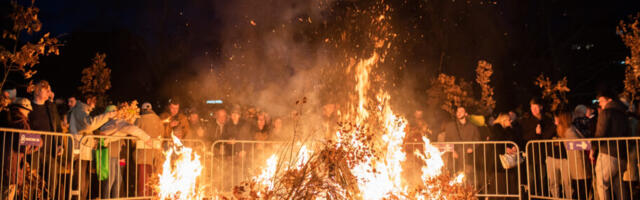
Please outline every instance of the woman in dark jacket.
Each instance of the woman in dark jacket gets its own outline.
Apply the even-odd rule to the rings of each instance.
[[[518,139],[519,133],[517,133],[518,128],[513,126],[508,114],[502,112],[494,121],[491,127],[490,141],[509,141],[514,142],[517,146],[510,144],[498,144],[486,146],[487,150],[486,163],[488,173],[496,175],[487,180],[488,184],[488,194],[502,194],[517,195],[519,183],[518,180],[518,170],[517,166],[507,169],[505,169],[500,160],[500,155],[518,155],[521,141]]]

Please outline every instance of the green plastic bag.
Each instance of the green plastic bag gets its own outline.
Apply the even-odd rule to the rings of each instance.
[[[106,147],[104,143],[104,139],[100,139],[99,145],[97,149],[95,150],[96,164],[96,172],[99,180],[102,181],[108,179],[109,175],[109,151],[107,147]]]

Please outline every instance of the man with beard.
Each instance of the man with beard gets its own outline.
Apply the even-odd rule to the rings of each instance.
[[[467,113],[465,107],[457,107],[455,115],[455,121],[450,122],[445,125],[445,142],[481,141],[481,137],[477,127],[469,122]],[[473,166],[474,158],[474,150],[477,149],[473,145],[455,144],[451,156],[453,159],[448,161],[451,171],[464,171],[469,180],[473,180],[474,170]]]

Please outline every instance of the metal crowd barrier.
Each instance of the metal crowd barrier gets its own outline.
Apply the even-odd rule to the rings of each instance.
[[[146,143],[134,137],[126,137],[87,135],[80,140],[80,147],[77,154],[75,162],[79,162],[79,167],[76,172],[76,179],[79,183],[78,193],[81,199],[153,199],[157,197],[156,187],[158,183],[158,176],[162,171],[162,165],[165,160],[163,152],[174,146],[172,139],[152,139]],[[208,149],[202,141],[194,140],[181,140],[182,146],[191,148],[204,159]],[[206,171],[207,166],[202,166],[206,169],[202,170]]]
[[[502,154],[506,154],[505,149],[512,148],[516,152],[520,152],[516,144],[508,141],[498,141],[494,142],[466,142],[432,143],[446,153],[442,154],[446,170],[454,176],[461,172],[465,173],[467,182],[478,191],[478,197],[506,198],[519,199],[521,195],[521,167],[519,163],[524,163],[520,156],[512,156],[514,165],[508,169],[504,168],[500,159]],[[219,193],[227,193],[243,181],[260,174],[266,160],[269,156],[282,150],[289,143],[276,141],[218,140],[212,144],[213,162],[211,172],[214,178],[211,184],[214,190]],[[404,164],[403,174],[410,184],[417,184],[420,180],[420,169],[425,163],[414,155],[414,150],[423,151],[424,143],[409,143],[404,146],[407,159]],[[453,151],[461,152],[464,148],[464,153],[458,153],[458,158],[454,158]],[[471,153],[465,153],[468,148]]]
[[[521,177],[524,162],[519,148],[514,142],[508,141],[479,141],[475,142],[435,142],[430,144],[438,147],[442,153],[442,158],[445,164],[444,171],[454,178],[460,173],[464,173],[466,183],[472,186],[477,193],[477,197],[520,199],[522,194],[520,185],[524,182]],[[425,163],[414,155],[415,150],[423,152],[424,143],[406,143],[404,147],[406,154],[406,160],[404,166],[405,180],[411,181],[420,181],[420,176],[416,175]]]
[[[217,140],[211,146],[211,162],[213,167],[210,168],[210,172],[213,177],[210,184],[214,193],[219,193],[230,192],[234,186],[238,186],[241,182],[259,174],[261,169],[265,164],[264,162],[268,157],[282,149],[288,143],[281,141],[260,141],[238,140]]]
[[[0,128],[1,135],[0,136],[2,146],[0,166],[2,173],[0,180],[1,190],[2,188],[0,199],[68,199],[71,195],[71,189],[72,181],[71,176],[73,173],[72,153],[73,145],[71,135],[67,134],[6,128]]]
[[[543,140],[531,141],[527,143],[526,150],[527,154],[528,194],[531,199],[598,199],[602,200],[613,199],[640,199],[640,192],[638,188],[638,161],[640,137],[620,137],[615,138],[571,139]]]
[[[529,141],[526,146],[525,158],[518,157],[520,151],[515,143],[506,141],[484,142],[437,142],[432,144],[440,148],[447,172],[453,176],[464,172],[465,179],[477,192],[477,197],[520,199],[524,192],[519,185],[528,185],[526,194],[531,199],[638,199],[640,192],[638,178],[639,172],[640,137],[613,138],[548,140]],[[69,134],[0,128],[3,149],[0,154],[3,159],[0,163],[2,174],[0,181],[2,192],[0,199],[70,199],[74,196],[84,199],[124,198],[131,199],[150,199],[156,197],[155,187],[164,159],[162,153],[173,145],[171,139],[154,139],[149,143],[136,142],[138,138],[90,135],[79,138]],[[230,192],[232,187],[258,174],[269,156],[285,148],[290,143],[277,141],[255,141],[221,140],[209,145],[197,140],[182,140],[184,146],[193,148],[201,157],[204,168],[202,179],[209,192]],[[417,181],[419,170],[423,164],[414,154],[415,150],[422,151],[423,143],[409,143],[404,146],[407,158],[404,165],[407,182]],[[103,151],[119,147],[119,151]],[[589,154],[595,152],[593,161]],[[104,166],[109,166],[109,170],[105,170]]]

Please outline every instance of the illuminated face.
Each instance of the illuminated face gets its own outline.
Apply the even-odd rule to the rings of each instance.
[[[237,123],[240,119],[241,115],[239,113],[235,112],[234,111],[231,115],[231,120],[235,123]]]
[[[227,114],[225,110],[218,110],[216,113],[216,121],[221,124],[227,123],[226,122]]]
[[[590,107],[589,106],[586,110],[585,116],[588,117],[589,117],[594,114],[595,110]]]
[[[189,115],[189,120],[191,123],[195,123],[199,121],[199,115],[197,113],[193,113]]]
[[[75,97],[70,97],[68,100],[68,104],[69,108],[71,108],[75,107],[76,103],[76,101]]]
[[[509,115],[510,122],[512,121],[516,121],[517,119],[517,114],[515,112],[511,111],[510,110]]]
[[[542,110],[542,106],[538,104],[531,104],[530,107],[531,113],[535,116],[540,116]]]
[[[87,101],[86,103],[89,107],[94,108],[96,104],[97,100],[97,98],[95,97],[91,97],[86,100]]]
[[[179,104],[170,104],[169,107],[169,112],[171,116],[176,116],[174,115],[178,114],[180,106]]]
[[[599,97],[598,99],[600,108],[603,109],[605,109],[606,105],[613,100],[605,97]]]
[[[466,117],[467,115],[467,113],[464,107],[458,107],[456,111],[456,118],[458,119],[462,119]]]
[[[36,98],[41,99],[48,99],[52,94],[51,88],[49,87],[38,87],[38,89],[36,89],[35,94],[34,94]]]

